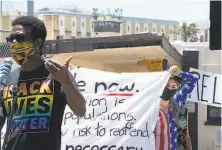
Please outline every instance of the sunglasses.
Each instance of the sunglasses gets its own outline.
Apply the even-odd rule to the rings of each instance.
[[[10,35],[10,36],[6,38],[6,41],[9,43],[11,43],[15,40],[20,43],[21,42],[25,42],[26,40],[25,39],[25,35],[23,34],[12,34],[14,35]]]

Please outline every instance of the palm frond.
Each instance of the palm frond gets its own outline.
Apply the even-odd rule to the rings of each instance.
[[[188,41],[186,40],[193,35],[196,35],[198,31],[197,26],[195,23],[190,23],[188,26],[187,22],[183,22],[182,25],[182,26],[179,31],[181,36],[183,37],[184,41]]]

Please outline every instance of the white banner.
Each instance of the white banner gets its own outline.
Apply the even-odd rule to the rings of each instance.
[[[65,111],[62,126],[62,150],[125,150],[155,150],[155,138],[153,133],[158,116],[160,101],[160,95],[161,95],[170,75],[168,72],[142,73],[121,73],[123,74],[105,72],[82,68],[75,68],[72,73],[76,79],[77,84],[80,90],[83,94],[86,100],[87,111],[84,117],[76,117],[68,106]]]
[[[221,88],[222,90],[222,75],[209,72],[207,72],[191,68],[190,71],[192,73],[198,78],[198,80],[194,90],[193,91],[190,98],[191,101],[200,103],[204,104],[218,107],[222,107],[221,102],[222,104]]]

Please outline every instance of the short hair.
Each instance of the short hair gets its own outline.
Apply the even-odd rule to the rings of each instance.
[[[30,32],[34,39],[35,40],[39,38],[43,41],[42,42],[41,49],[45,41],[47,34],[46,28],[44,23],[42,21],[35,17],[31,16],[22,16],[17,18],[13,21],[12,26],[19,25],[23,26],[25,28]]]

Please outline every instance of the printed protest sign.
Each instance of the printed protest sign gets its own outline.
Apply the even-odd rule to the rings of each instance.
[[[137,62],[139,66],[140,65],[146,65],[149,72],[160,72],[166,70],[168,65],[168,60],[166,59],[147,59],[149,60],[143,59],[145,60],[141,60]]]

